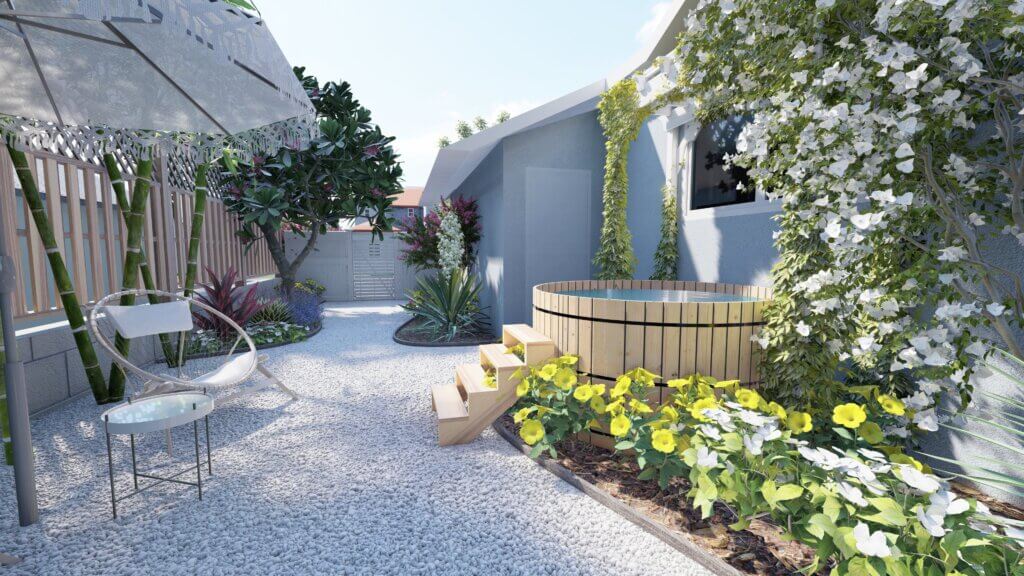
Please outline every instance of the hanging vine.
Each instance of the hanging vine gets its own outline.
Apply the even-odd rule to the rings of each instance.
[[[603,221],[600,238],[600,246],[593,261],[599,270],[598,279],[632,279],[637,262],[632,247],[632,238],[627,224],[626,213],[628,197],[628,179],[627,164],[629,151],[632,143],[637,137],[646,113],[641,109],[636,83],[630,78],[618,83],[604,94],[598,106],[600,123],[606,138],[606,157],[603,190]]]
[[[676,280],[678,275],[678,262],[679,258],[678,245],[678,221],[676,195],[675,187],[671,183],[667,183],[662,189],[663,198],[662,205],[660,240],[654,256],[654,271],[650,278],[652,280]]]

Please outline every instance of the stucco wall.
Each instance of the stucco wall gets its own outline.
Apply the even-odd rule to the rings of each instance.
[[[487,157],[478,168],[463,184],[458,193],[477,200],[482,230],[481,240],[478,246],[475,266],[483,285],[481,293],[481,305],[490,318],[492,328],[497,334],[504,320],[504,311],[501,305],[504,282],[504,252],[505,221],[503,214],[502,148],[500,144]]]
[[[629,192],[627,210],[627,222],[632,236],[634,253],[637,259],[635,279],[649,279],[654,269],[654,255],[661,236],[662,190],[666,181],[666,170],[664,159],[666,154],[667,138],[664,119],[659,117],[646,123],[631,146],[628,161]],[[680,276],[685,280],[703,280],[705,279]]]
[[[603,135],[595,111],[570,118],[509,137],[503,142],[503,216],[505,224],[505,250],[504,275],[506,279],[503,295],[504,318],[506,323],[528,322],[531,317],[531,293],[523,280],[530,265],[523,249],[526,238],[526,210],[527,168],[588,171],[591,188],[590,215],[570,220],[576,233],[591,235],[591,246],[596,247],[600,232],[601,214],[601,190],[605,152]],[[538,283],[574,279],[561,276],[555,269],[551,273],[551,277],[535,278]],[[534,170],[534,177],[541,172]]]

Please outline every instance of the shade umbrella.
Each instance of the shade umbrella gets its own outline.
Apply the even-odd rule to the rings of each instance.
[[[316,133],[315,110],[262,18],[245,0],[0,0],[0,136],[19,150],[46,150],[90,160],[109,150],[119,149],[136,158],[147,158],[153,149],[178,159],[206,162],[227,148],[240,158],[274,153],[282,147],[303,148]],[[21,524],[35,523],[37,515],[26,391],[11,318],[14,284],[9,247],[3,245],[4,231],[0,228],[0,316],[6,348],[5,372]]]

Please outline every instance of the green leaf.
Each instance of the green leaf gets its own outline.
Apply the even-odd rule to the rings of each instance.
[[[792,500],[798,498],[803,494],[804,490],[801,486],[794,484],[786,484],[777,488],[776,495],[776,501],[780,502]]]
[[[623,440],[619,442],[614,446],[615,450],[627,450],[632,449],[635,445],[634,441]]]
[[[866,520],[889,526],[901,527],[907,525],[907,519],[901,506],[894,500],[890,498],[884,497],[882,498],[867,498],[868,502],[876,509],[879,510],[879,514],[867,515],[860,515],[859,517]]]
[[[827,535],[830,536],[836,531],[836,525],[827,515],[820,513],[812,515],[807,521],[806,529],[817,538],[822,539]]]

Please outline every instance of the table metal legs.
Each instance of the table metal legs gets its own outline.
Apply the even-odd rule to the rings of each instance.
[[[106,431],[106,441],[108,460],[108,469],[110,481],[110,490],[113,518],[116,519],[118,514],[117,503],[165,482],[170,482],[197,487],[199,500],[203,500],[202,487],[201,460],[198,425],[198,420],[194,420],[193,425],[195,456],[195,464],[170,476],[164,477],[139,472],[137,466],[135,434],[130,435],[131,454],[134,489],[131,493],[121,497],[117,496],[115,486],[111,434]],[[206,457],[209,474],[212,475],[212,461],[209,426],[209,419],[207,415],[204,419],[206,442]],[[178,477],[193,470],[196,472],[196,481],[192,482],[178,479]],[[139,477],[155,481],[140,488],[139,483]]]

